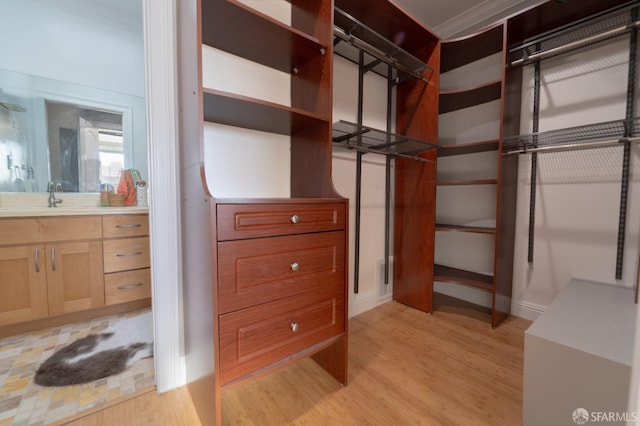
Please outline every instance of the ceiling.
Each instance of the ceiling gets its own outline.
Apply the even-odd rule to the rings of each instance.
[[[399,6],[417,19],[441,38],[450,38],[468,33],[531,6],[544,2],[545,0],[406,0],[392,0]],[[136,32],[142,33],[142,0],[38,0],[44,3],[57,7]]]
[[[466,34],[490,24],[524,9],[544,2],[545,0],[435,0],[394,0],[395,3],[407,12],[412,15],[440,37],[445,39]]]

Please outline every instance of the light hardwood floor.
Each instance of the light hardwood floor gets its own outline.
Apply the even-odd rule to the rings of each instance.
[[[349,384],[344,388],[309,359],[252,382],[233,388],[222,395],[223,423],[227,425],[390,425],[520,425],[522,417],[522,385],[524,332],[531,322],[511,316],[497,329],[491,329],[486,312],[440,297],[435,315],[429,315],[394,302],[389,302],[351,319],[349,323]],[[200,425],[186,389],[182,388],[160,396],[152,392],[69,423],[76,426],[106,425]]]

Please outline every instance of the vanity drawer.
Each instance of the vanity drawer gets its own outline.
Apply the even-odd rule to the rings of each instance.
[[[132,238],[112,240],[107,240],[103,241],[104,264],[104,273],[123,271],[133,269],[150,268],[149,237],[141,237],[139,238]]]
[[[102,236],[102,224],[100,216],[83,216],[79,217],[49,217],[10,219],[0,219],[0,245],[35,243],[80,240],[100,239]]]
[[[218,241],[307,233],[345,229],[345,203],[304,203],[262,204],[217,204],[217,233]]]
[[[345,331],[344,292],[328,286],[320,291],[308,292],[220,316],[219,324],[220,354],[220,380],[223,385],[243,376],[279,361],[322,342]]]
[[[344,230],[324,233],[266,238],[249,241],[229,241],[218,243],[218,300],[220,313],[225,313],[303,292],[328,287],[343,289],[345,277],[345,237]]]
[[[151,297],[151,287],[150,268],[121,272],[106,274],[104,278],[105,284],[105,303],[108,305],[117,304]]]
[[[149,234],[148,215],[143,214],[141,215],[125,215],[103,216],[102,221],[103,237],[106,238],[131,237],[136,236],[148,236]]]

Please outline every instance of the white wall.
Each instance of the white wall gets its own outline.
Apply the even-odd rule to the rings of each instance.
[[[105,90],[109,90],[136,96],[144,97],[144,52],[143,37],[141,33],[131,31],[58,8],[44,2],[33,0],[0,0],[0,23],[4,35],[0,39],[0,68],[61,81],[71,82]]]
[[[534,314],[549,304],[568,281],[574,277],[630,287],[635,286],[639,252],[640,202],[640,152],[636,144],[633,149],[623,275],[621,280],[615,280],[615,265],[623,149],[619,147],[538,155],[536,216],[534,246],[534,261],[530,266],[527,261],[528,225],[530,183],[530,155],[520,155],[513,293],[515,307],[526,314]],[[541,131],[621,119],[625,117],[625,98],[627,79],[628,37],[599,44],[591,48],[542,62],[540,124]],[[533,67],[529,66],[524,69],[521,133],[530,133],[532,128]]]

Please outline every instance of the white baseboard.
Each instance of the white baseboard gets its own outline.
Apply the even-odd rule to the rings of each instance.
[[[544,311],[546,307],[544,306],[535,304],[520,300],[513,299],[511,305],[511,315],[533,321],[535,321]]]
[[[434,291],[443,294],[473,303],[485,307],[491,307],[491,295],[486,292],[476,289],[468,287],[462,287],[457,285],[438,282],[434,282]],[[544,311],[545,306],[535,304],[521,300],[512,299],[511,304],[511,315],[533,321]]]
[[[451,285],[444,283],[434,283],[434,291],[443,294],[473,303],[481,306],[490,307],[491,303],[490,295],[483,291],[469,288]],[[364,293],[359,293],[352,298],[349,304],[349,310],[348,314],[349,318],[360,314],[392,299],[392,293],[380,297],[378,292],[374,290]],[[532,321],[535,321],[539,316],[545,310],[545,306],[535,304],[521,300],[517,300],[513,299],[511,303],[511,315]]]
[[[360,314],[392,299],[392,295],[390,294],[383,296],[379,296],[377,291],[368,291],[370,292],[356,294],[352,299],[349,304],[349,310],[348,314],[349,318]]]

